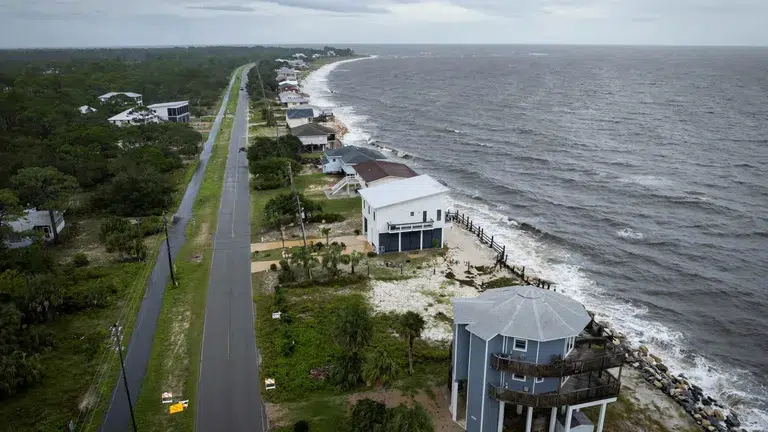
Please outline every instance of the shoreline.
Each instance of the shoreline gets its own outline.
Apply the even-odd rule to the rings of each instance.
[[[637,370],[646,383],[650,394],[658,394],[659,391],[666,396],[665,400],[677,403],[672,405],[684,409],[690,419],[694,420],[704,431],[711,427],[719,430],[716,425],[721,423],[725,428],[721,430],[740,430],[741,424],[738,419],[738,408],[730,408],[713,398],[704,394],[700,387],[689,381],[685,374],[672,375],[660,357],[653,354],[644,345],[630,346],[620,331],[614,330],[610,323],[600,322],[609,335],[616,336],[632,350],[625,364]],[[477,260],[482,265],[494,266],[494,253],[485,245],[479,242],[475,236],[454,225],[451,231],[461,231],[462,235],[453,232],[454,244],[448,241],[450,233],[446,235],[447,247],[467,259],[460,259],[461,262]],[[305,82],[315,72],[325,66],[351,61],[361,60],[372,57],[361,57],[353,59],[341,60],[328,63],[308,72],[301,79]],[[335,115],[333,123],[339,132],[340,140],[350,129]],[[536,269],[529,269],[530,275],[536,278]],[[480,249],[487,250],[488,254],[483,253]],[[721,415],[716,416],[714,411],[718,411]]]

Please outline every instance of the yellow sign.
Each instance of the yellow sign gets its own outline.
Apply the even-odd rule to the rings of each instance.
[[[169,413],[172,414],[178,413],[183,411],[185,407],[183,403],[182,404],[181,402],[170,405],[169,409]]]

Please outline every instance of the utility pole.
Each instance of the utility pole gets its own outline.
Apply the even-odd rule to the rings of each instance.
[[[295,190],[293,179],[292,171],[290,162],[287,164],[290,178],[292,192],[296,200],[298,210],[300,219],[303,240],[304,248],[307,248],[307,243],[305,229],[303,220],[304,214],[298,195]]]
[[[134,432],[137,432],[133,408],[130,394],[128,384],[124,363],[122,352],[122,348],[120,339],[119,328],[116,322],[112,327],[113,333],[115,336],[115,341],[119,356],[125,389],[126,393],[131,417],[133,429]]]
[[[163,221],[166,238],[167,254],[172,282],[174,286],[178,286],[175,278],[172,258],[167,225],[167,221],[165,211],[163,211]]]

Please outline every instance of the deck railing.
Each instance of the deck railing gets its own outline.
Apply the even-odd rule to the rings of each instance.
[[[606,384],[567,392],[534,394],[502,388],[494,385],[489,385],[489,392],[491,397],[497,400],[507,403],[532,407],[537,408],[544,408],[559,407],[565,405],[573,405],[590,402],[612,397],[618,397],[622,385],[618,379],[611,377]]]
[[[431,219],[425,222],[407,223],[396,224],[388,222],[387,224],[388,232],[392,233],[426,229],[434,227],[434,220]]]
[[[621,350],[607,348],[601,351],[593,350],[587,354],[575,351],[564,359],[556,359],[550,364],[538,364],[516,359],[512,356],[501,353],[493,353],[491,360],[492,368],[525,376],[542,377],[563,377],[588,372],[604,370],[622,366],[625,360],[625,352]],[[577,348],[577,350],[589,350],[589,348]]]

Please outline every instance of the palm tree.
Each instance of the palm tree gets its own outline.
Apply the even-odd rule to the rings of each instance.
[[[325,227],[321,229],[322,236],[323,235],[324,235],[326,239],[326,245],[329,245],[329,234],[331,231],[331,229],[326,227]]]
[[[354,274],[354,270],[356,265],[362,260],[363,256],[364,256],[362,252],[358,251],[353,251],[350,255],[351,273]]]
[[[388,430],[394,432],[434,432],[434,424],[429,414],[420,403],[416,403],[410,410],[405,404],[401,404],[391,410],[391,418],[388,425]]]
[[[339,263],[341,260],[341,251],[339,247],[329,247],[323,254],[323,258],[322,262],[324,268],[329,268],[333,277],[337,276],[339,272],[338,267]]]
[[[397,376],[399,371],[399,367],[386,349],[378,348],[367,355],[362,371],[363,378],[369,385],[373,385],[378,388],[385,387],[393,382]]]
[[[412,311],[408,311],[401,315],[398,322],[399,326],[398,332],[402,337],[407,338],[408,342],[409,374],[413,375],[413,348],[414,340],[420,337],[425,325],[425,322],[422,316],[418,313]]]
[[[335,340],[341,349],[347,352],[356,354],[361,352],[367,346],[371,339],[373,331],[373,326],[369,310],[365,304],[361,302],[354,302],[348,304],[340,310],[336,319],[333,331]]]
[[[317,258],[313,256],[310,250],[305,247],[301,247],[301,248],[293,252],[290,259],[291,263],[295,265],[300,263],[305,269],[307,269],[310,280],[312,279],[311,267],[318,262]]]

